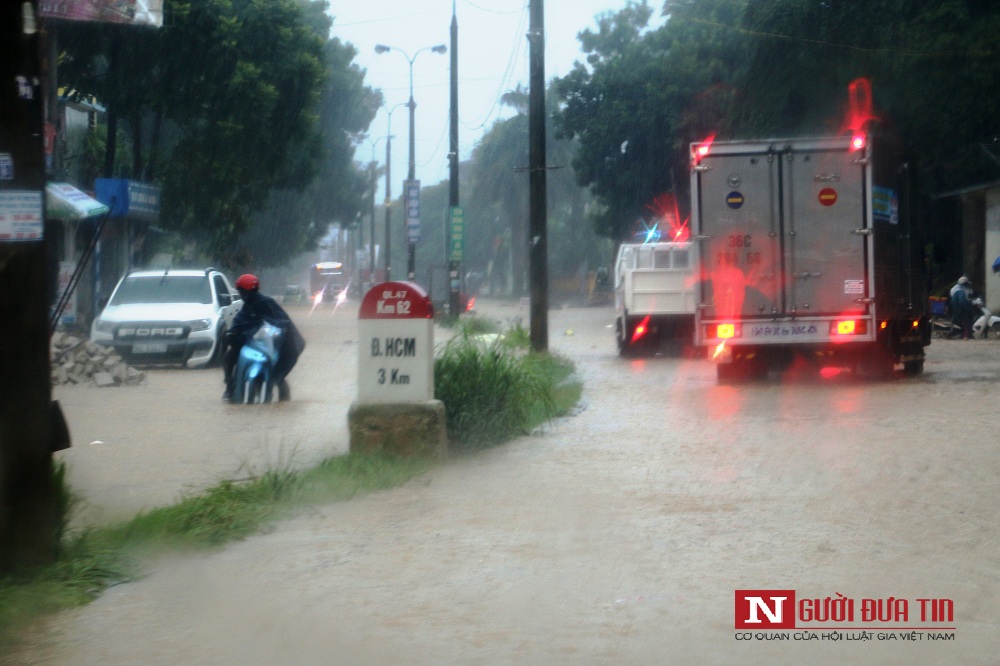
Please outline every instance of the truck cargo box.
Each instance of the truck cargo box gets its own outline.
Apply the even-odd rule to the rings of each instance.
[[[910,169],[895,145],[879,135],[859,135],[811,138],[715,142],[706,150],[701,143],[692,146],[692,220],[700,257],[695,339],[719,365],[719,379],[762,374],[800,358],[828,365],[847,366],[884,377],[900,362],[909,373],[921,373],[930,333],[920,235],[911,204]]]
[[[621,356],[648,356],[658,352],[679,353],[693,344],[695,305],[696,248],[692,242],[652,242],[648,243],[624,243],[620,246],[616,260],[614,277],[616,321],[615,326],[618,351]]]

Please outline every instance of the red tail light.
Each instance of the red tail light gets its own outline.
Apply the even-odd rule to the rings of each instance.
[[[631,342],[633,343],[642,338],[648,331],[648,326],[650,318],[648,314],[635,328],[632,335]]]
[[[713,134],[694,147],[692,157],[695,164],[697,164],[705,157],[709,154],[713,142],[716,136]]]
[[[473,310],[475,302],[475,297],[473,296],[468,299],[466,307],[466,312],[470,312]]]
[[[830,327],[830,331],[831,335],[841,336],[862,335],[867,333],[867,320],[842,320],[831,322]]]

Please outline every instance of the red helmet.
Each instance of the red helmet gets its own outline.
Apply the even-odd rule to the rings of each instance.
[[[235,283],[236,288],[245,291],[251,291],[259,289],[260,281],[256,276],[248,273],[240,276]]]

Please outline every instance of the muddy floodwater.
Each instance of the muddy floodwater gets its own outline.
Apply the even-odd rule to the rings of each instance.
[[[933,341],[923,376],[859,382],[849,375],[778,377],[748,385],[719,385],[709,361],[666,357],[625,361],[616,356],[611,308],[559,308],[550,313],[550,348],[572,359],[586,388],[579,412],[499,448],[450,461],[404,486],[337,504],[311,507],[262,534],[213,552],[156,560],[143,580],[112,588],[87,607],[57,615],[36,628],[9,664],[93,664],[997,664],[1000,651],[1000,437],[1000,341]],[[263,465],[293,450],[298,465],[346,450],[346,413],[356,388],[356,314],[349,309],[301,319],[309,347],[293,377],[293,402],[257,409],[221,405],[218,371],[153,371],[145,388],[59,389],[74,433],[74,448],[64,454],[92,519],[101,520],[164,503],[246,466]],[[737,590],[792,591],[797,598],[794,629],[737,630]],[[500,321],[529,323],[524,305],[486,302],[479,307]],[[810,614],[827,600],[841,600],[837,617]]]

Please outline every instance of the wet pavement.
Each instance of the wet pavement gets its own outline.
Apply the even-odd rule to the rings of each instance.
[[[476,456],[456,458],[402,487],[342,503],[311,508],[264,534],[211,553],[164,559],[142,581],[113,588],[88,607],[61,614],[39,628],[11,663],[66,664],[493,664],[816,663],[993,664],[1000,649],[1000,536],[996,477],[1000,464],[994,392],[1000,383],[1000,341],[939,341],[931,346],[924,376],[861,382],[849,375],[780,377],[749,385],[720,386],[708,361],[662,357],[626,361],[616,357],[610,308],[565,308],[550,312],[550,347],[573,360],[586,387],[581,411],[528,436]],[[90,499],[92,515],[108,516],[159,503],[231,473],[242,464],[263,465],[293,448],[301,464],[346,449],[346,412],[356,380],[356,331],[348,310],[304,323],[310,358],[295,374],[293,403],[262,408],[223,406],[211,372],[155,372],[137,394],[94,402],[97,389],[71,389],[60,395],[74,431],[75,448],[66,453],[73,480]],[[794,590],[800,600],[844,597],[854,603],[853,624],[800,619],[795,631],[736,632],[734,602],[736,590]],[[908,615],[885,624],[862,617],[863,600],[907,599]],[[525,305],[480,302],[480,308],[499,321],[528,323]],[[919,599],[951,599],[954,617],[921,620]]]

